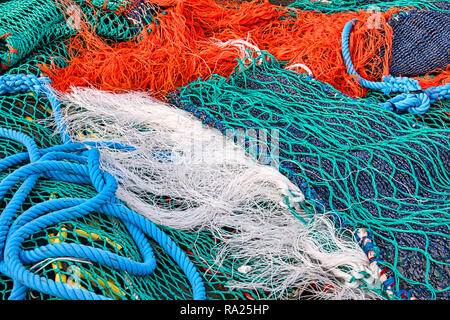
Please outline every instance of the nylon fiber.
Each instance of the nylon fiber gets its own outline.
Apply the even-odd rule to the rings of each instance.
[[[328,86],[283,69],[273,57],[267,62],[264,55],[256,63],[244,64],[229,78],[215,77],[209,80],[195,82],[171,94],[171,101],[182,108],[191,112],[205,123],[224,132],[234,129],[241,142],[251,138],[247,133],[250,128],[261,134],[279,133],[272,147],[278,149],[279,159],[279,170],[298,186],[305,194],[323,212],[335,216],[338,222],[354,230],[361,228],[370,230],[383,271],[390,280],[385,282],[394,286],[397,296],[423,298],[448,298],[448,279],[439,275],[448,273],[449,181],[449,130],[444,128],[436,129],[383,110],[377,106],[362,100],[351,100]],[[252,139],[258,141],[257,134]]]
[[[330,299],[446,300],[450,298],[450,1],[431,0],[0,0],[0,300],[253,300]]]

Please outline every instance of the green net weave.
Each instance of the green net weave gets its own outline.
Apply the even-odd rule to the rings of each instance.
[[[448,6],[445,1],[434,0],[430,1],[418,0],[398,0],[394,1],[390,0],[343,0],[321,1],[299,0],[295,0],[288,6],[290,7],[305,10],[319,11],[325,13],[332,13],[347,10],[355,11],[360,10],[377,10],[384,11],[393,7],[413,7],[417,9],[436,10],[441,10]]]
[[[58,41],[66,40],[80,29],[82,21],[87,21],[99,36],[116,41],[130,40],[142,30],[144,26],[152,22],[152,18],[155,11],[150,7],[144,7],[140,13],[141,20],[132,19],[123,13],[116,13],[118,7],[129,3],[123,1],[103,2],[111,5],[99,8],[94,5],[100,1],[92,3],[80,0],[67,3],[58,0],[12,0],[0,4],[0,62],[3,70],[13,67],[22,59],[34,51],[45,48],[49,45]]]
[[[301,189],[318,210],[333,216],[340,227],[356,230],[367,229],[373,244],[385,288],[390,288],[397,298],[448,299],[449,290],[449,274],[450,178],[450,131],[445,121],[448,104],[436,106],[426,117],[417,119],[410,115],[400,116],[383,109],[369,101],[348,98],[328,85],[284,69],[272,56],[264,53],[256,59],[241,61],[234,74],[228,79],[218,76],[207,80],[194,82],[169,95],[172,102],[238,142],[259,160],[263,152],[266,163],[275,166]],[[369,100],[378,101],[381,96],[372,96]],[[268,144],[266,148],[253,147]]]

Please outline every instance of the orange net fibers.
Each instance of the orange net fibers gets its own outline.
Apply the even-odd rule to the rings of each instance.
[[[237,4],[223,2],[219,4],[212,0],[159,0],[152,3],[171,7],[157,17],[157,23],[149,26],[152,32],[143,31],[136,40],[108,45],[85,26],[72,42],[70,49],[72,58],[68,67],[42,66],[43,71],[49,75],[56,89],[66,91],[72,86],[93,86],[100,89],[116,91],[125,90],[140,90],[151,91],[157,98],[163,98],[167,93],[196,80],[217,74],[228,77],[236,66],[236,58],[243,58],[244,48],[265,50],[281,61],[288,61],[289,65],[304,64],[311,70],[315,78],[330,84],[339,90],[352,96],[363,96],[367,92],[347,73],[341,53],[341,34],[345,24],[354,18],[360,21],[353,29],[350,39],[352,58],[356,70],[365,78],[375,81],[388,73],[389,54],[379,58],[377,54],[383,46],[387,53],[391,53],[392,31],[386,21],[398,8],[376,15],[366,12],[344,12],[328,15],[315,12],[301,11],[278,7],[265,2],[248,2]],[[297,15],[294,19],[288,13],[288,9]]]

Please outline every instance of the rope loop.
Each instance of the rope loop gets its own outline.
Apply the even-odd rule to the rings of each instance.
[[[343,30],[341,40],[342,47],[341,51],[348,73],[355,76],[358,82],[364,87],[373,90],[381,91],[387,95],[394,93],[399,93],[401,94],[379,105],[386,109],[400,114],[407,112],[414,114],[425,114],[429,109],[431,104],[440,100],[450,98],[449,92],[450,90],[450,83],[436,87],[433,87],[423,90],[416,79],[405,77],[384,76],[382,82],[378,82],[370,81],[361,77],[355,69],[350,55],[349,42],[350,33],[357,20],[353,19],[346,24]]]

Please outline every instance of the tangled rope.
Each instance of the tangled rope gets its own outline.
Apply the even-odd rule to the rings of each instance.
[[[107,297],[63,283],[45,278],[31,272],[25,265],[56,257],[83,258],[130,274],[144,276],[152,273],[157,264],[148,237],[152,238],[163,247],[185,273],[192,287],[194,299],[205,299],[204,284],[195,267],[182,250],[163,232],[155,224],[129,209],[115,196],[118,184],[112,175],[100,169],[99,163],[100,151],[92,144],[70,143],[70,138],[64,130],[64,126],[60,121],[60,106],[49,85],[48,79],[31,76],[18,75],[18,76],[0,77],[0,93],[15,93],[23,91],[32,91],[46,94],[52,105],[53,112],[64,144],[40,150],[34,140],[25,134],[10,129],[0,128],[0,137],[13,140],[24,145],[26,152],[10,156],[0,160],[0,172],[19,166],[4,178],[0,183],[0,201],[4,199],[6,193],[23,181],[0,215],[0,272],[14,279],[14,285],[9,300],[24,299],[29,288],[57,297],[74,300],[85,299],[91,300],[107,299]],[[124,223],[137,245],[143,258],[143,262],[137,262],[107,251],[80,244],[66,243],[51,244],[25,251],[21,246],[28,237],[45,228],[70,219],[76,219],[93,212],[96,212],[118,218]],[[91,184],[99,194],[90,199],[78,198],[62,198],[45,201],[31,207],[19,215],[20,208],[40,177],[75,183]],[[127,147],[112,143],[108,145],[127,150]]]
[[[367,80],[361,77],[355,69],[350,55],[349,42],[350,33],[357,20],[354,19],[346,24],[342,33],[342,53],[347,70],[349,74],[356,76],[356,80],[363,86],[369,89],[381,91],[387,95],[394,93],[402,93],[387,101],[379,104],[385,109],[391,111],[401,114],[407,112],[414,114],[423,114],[427,112],[430,107],[431,103],[450,98],[450,83],[435,87],[431,87],[424,90],[417,80],[405,77],[384,76],[382,82],[376,82]]]

